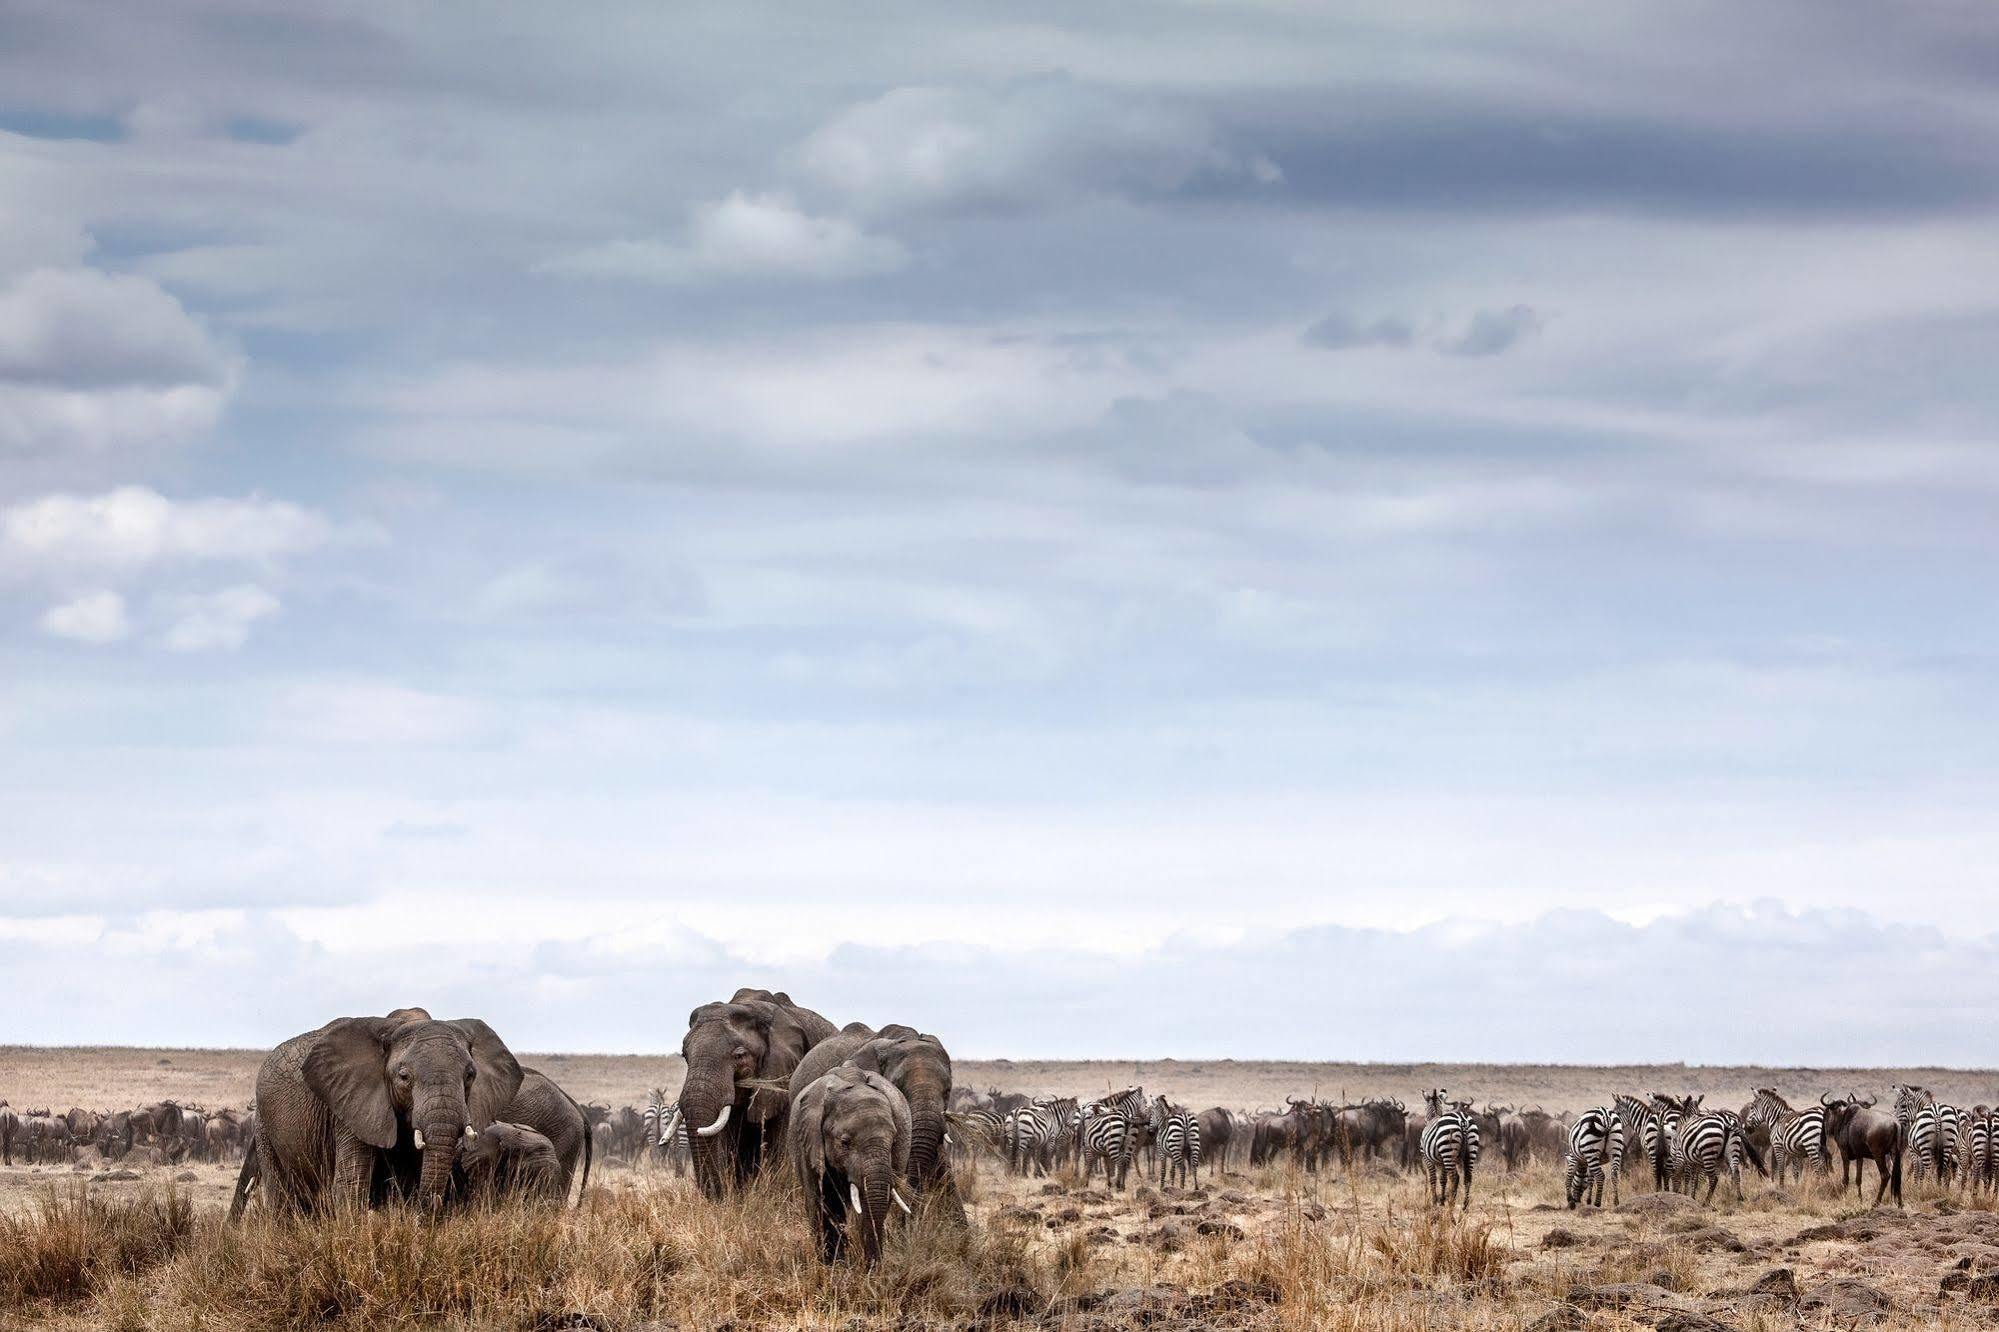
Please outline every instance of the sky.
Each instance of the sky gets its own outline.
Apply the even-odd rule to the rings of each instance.
[[[544,6],[0,0],[0,975],[0,1041],[268,1045],[337,1015],[414,1004],[487,1018],[519,1049],[676,1050],[687,1010],[746,984],[784,988],[837,1021],[914,1022],[963,1055],[1996,1064],[1999,665],[1999,15],[1983,5],[1521,3]]]

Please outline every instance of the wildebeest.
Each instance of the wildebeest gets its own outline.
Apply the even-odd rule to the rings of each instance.
[[[1903,1205],[1902,1178],[1903,1137],[1901,1127],[1894,1115],[1873,1108],[1874,1097],[1861,1102],[1855,1095],[1837,1099],[1823,1093],[1820,1100],[1826,1111],[1826,1134],[1842,1156],[1842,1193],[1846,1183],[1847,1165],[1853,1166],[1856,1191],[1864,1194],[1862,1183],[1865,1162],[1874,1161],[1880,1178],[1874,1205],[1879,1206],[1891,1185],[1898,1208]]]

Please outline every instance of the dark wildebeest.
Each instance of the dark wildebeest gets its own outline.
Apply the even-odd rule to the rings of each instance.
[[[1226,1109],[1216,1106],[1203,1111],[1197,1116],[1203,1157],[1211,1163],[1211,1167],[1217,1175],[1226,1168],[1229,1150],[1235,1131],[1234,1119]]]
[[[1891,1184],[1898,1208],[1903,1205],[1902,1180],[1903,1134],[1895,1116],[1873,1108],[1874,1097],[1862,1102],[1857,1097],[1833,1098],[1823,1093],[1820,1100],[1826,1111],[1826,1137],[1839,1148],[1842,1159],[1842,1193],[1845,1187],[1847,1166],[1852,1164],[1856,1191],[1864,1195],[1862,1184],[1865,1162],[1874,1161],[1880,1178],[1874,1205],[1879,1206]]]
[[[1281,1112],[1265,1112],[1258,1115],[1252,1128],[1250,1159],[1251,1165],[1260,1165],[1273,1162],[1279,1153],[1297,1150],[1302,1119],[1291,1111]]]
[[[1507,1171],[1517,1170],[1526,1163],[1529,1153],[1529,1135],[1523,1117],[1511,1106],[1489,1106],[1486,1110],[1495,1130],[1494,1137]]]

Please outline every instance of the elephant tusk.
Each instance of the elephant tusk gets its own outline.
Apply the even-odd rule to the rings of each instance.
[[[857,1185],[850,1182],[850,1200],[853,1211],[857,1214],[865,1215],[861,1197]]]
[[[913,1211],[910,1206],[904,1199],[898,1190],[891,1188],[891,1195],[894,1202],[903,1210],[906,1215],[913,1215]]]
[[[946,1146],[954,1145],[953,1140],[948,1132],[943,1135],[943,1141]]]
[[[417,1150],[425,1150],[425,1138],[421,1128],[414,1130],[414,1145]]]
[[[477,1140],[478,1135],[478,1130],[468,1122],[465,1128],[465,1137],[467,1141]]]
[[[728,1122],[733,1108],[732,1103],[724,1104],[717,1118],[710,1126],[696,1130],[700,1137],[712,1137],[720,1133]]]

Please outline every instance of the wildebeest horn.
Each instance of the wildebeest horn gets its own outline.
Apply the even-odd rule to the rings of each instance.
[[[1821,1104],[1829,1106],[1831,1104],[1830,1093],[1822,1093],[1820,1098]]]

